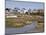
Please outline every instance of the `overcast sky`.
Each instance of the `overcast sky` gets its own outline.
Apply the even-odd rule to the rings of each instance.
[[[30,9],[28,8],[33,9],[43,9],[43,7],[44,3],[39,3],[41,2],[37,3],[39,2],[33,3],[35,2],[23,2],[12,0],[6,0],[6,8],[15,8],[16,7],[21,9],[22,8]]]

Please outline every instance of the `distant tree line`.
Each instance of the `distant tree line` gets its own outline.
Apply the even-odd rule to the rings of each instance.
[[[38,9],[36,13],[32,13],[34,12],[31,13],[31,11],[30,7],[27,13],[26,11],[25,14],[30,15],[39,15],[44,16],[44,9]],[[18,13],[18,10],[21,10],[18,8],[14,8],[13,12],[14,10],[15,12],[16,10],[15,15],[17,11]],[[7,10],[8,12],[12,9],[9,8],[4,9]],[[23,13],[24,11],[25,10],[27,9],[23,8],[22,8]],[[33,10],[36,11],[36,9]]]

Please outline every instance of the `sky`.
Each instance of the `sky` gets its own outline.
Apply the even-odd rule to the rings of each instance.
[[[13,9],[16,7],[22,9],[22,8],[29,9],[29,8],[32,9],[43,9],[43,7],[44,3],[38,2],[33,3],[35,2],[25,2],[21,1],[23,2],[19,1],[10,0],[6,0],[6,8],[10,8]]]

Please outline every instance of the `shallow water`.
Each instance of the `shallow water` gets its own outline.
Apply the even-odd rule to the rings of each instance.
[[[19,28],[7,28],[5,29],[5,33],[8,34],[19,33],[25,33],[29,31],[30,29],[31,31],[34,30],[37,24],[36,25],[37,22],[36,21],[32,21],[32,24],[24,26],[25,27]]]

